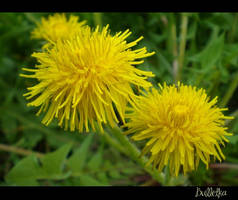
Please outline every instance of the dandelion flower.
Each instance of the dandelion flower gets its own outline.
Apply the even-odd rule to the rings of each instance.
[[[224,116],[221,111],[228,110],[225,108],[219,108],[215,105],[217,101],[217,97],[210,101],[204,89],[196,89],[196,87],[189,86],[178,83],[178,88],[174,85],[170,86],[166,85],[162,86],[159,84],[160,90],[153,88],[142,96],[140,98],[135,104],[134,108],[129,108],[130,112],[124,117],[129,118],[129,122],[124,125],[128,127],[128,129],[125,134],[135,133],[131,138],[137,141],[147,139],[145,147],[142,151],[142,155],[150,153],[148,164],[153,163],[153,167],[157,168],[159,172],[169,163],[170,174],[177,176],[182,165],[184,174],[189,171],[197,169],[200,160],[207,165],[207,169],[210,161],[210,156],[214,156],[214,161],[216,157],[220,161],[225,158],[219,145],[220,143],[224,145],[224,141],[229,142],[225,137],[233,134],[225,132],[227,128],[224,127],[224,119],[232,119],[232,117]]]
[[[63,40],[67,38],[81,30],[86,21],[78,22],[79,17],[77,16],[73,16],[71,15],[68,20],[64,13],[61,14],[57,13],[52,16],[47,17],[49,18],[44,18],[44,16],[41,20],[41,23],[37,23],[37,27],[32,31],[32,38],[39,39],[43,39],[51,43],[51,44],[55,43],[58,39],[63,39]]]
[[[89,124],[95,132],[94,122],[96,122],[103,133],[102,123],[106,124],[108,123],[113,127],[115,123],[119,122],[116,110],[123,122],[126,105],[129,101],[132,105],[135,96],[132,89],[132,85],[142,88],[146,88],[151,87],[151,83],[145,79],[154,76],[152,72],[143,71],[138,69],[134,66],[143,62],[142,58],[150,56],[155,52],[148,53],[145,47],[133,51],[131,47],[135,46],[143,37],[131,42],[127,43],[125,39],[132,33],[128,31],[116,33],[113,37],[109,32],[108,25],[100,31],[98,27],[94,30],[87,26],[85,30],[69,39],[65,40],[58,40],[54,47],[41,52],[35,53],[32,56],[36,58],[40,64],[34,69],[24,68],[22,69],[34,73],[30,75],[20,74],[24,77],[37,79],[39,83],[32,87],[26,88],[30,91],[24,95],[29,99],[34,98],[32,102],[28,103],[29,106],[41,106],[38,114],[44,111],[48,111],[41,122],[47,126],[54,118],[58,118],[60,127],[64,125],[66,131],[69,125],[71,131],[77,129],[81,132],[85,129],[89,132]]]

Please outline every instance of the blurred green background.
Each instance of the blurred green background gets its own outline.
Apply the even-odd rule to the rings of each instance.
[[[43,41],[30,39],[30,33],[35,27],[36,22],[52,13],[0,13],[0,157],[0,185],[28,185],[59,186],[70,185],[76,186],[101,185],[134,185],[138,186],[155,185],[164,185],[154,180],[139,166],[122,153],[118,151],[107,143],[107,138],[99,134],[91,133],[66,132],[58,127],[56,121],[47,127],[40,123],[42,116],[35,116],[37,109],[26,106],[26,101],[22,95],[26,92],[26,88],[32,85],[35,81],[19,77],[22,67],[32,67],[36,64],[36,60],[30,56],[33,52],[40,51]],[[154,86],[165,81],[170,84],[178,80],[186,84],[190,84],[205,89],[211,98],[218,96],[218,106],[230,108],[224,114],[237,116],[238,112],[238,30],[238,13],[119,13],[84,13],[65,13],[79,16],[81,20],[87,20],[87,24],[92,27],[110,24],[111,34],[128,29],[133,32],[127,40],[132,41],[143,35],[144,39],[135,48],[146,46],[149,52],[156,51],[156,55],[146,58],[144,63],[137,68],[153,72],[157,77],[148,79]],[[201,162],[198,170],[190,173],[185,177],[172,178],[166,185],[200,185],[204,186],[211,185],[238,185],[238,119],[225,122],[234,135],[229,138],[230,142],[222,149],[226,157],[225,161],[221,163],[212,163],[208,171]],[[139,148],[143,146],[140,142],[136,144]]]

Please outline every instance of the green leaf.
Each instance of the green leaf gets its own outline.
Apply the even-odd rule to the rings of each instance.
[[[103,155],[102,145],[101,148],[93,155],[91,159],[88,163],[88,165],[87,165],[90,170],[98,170],[100,167],[102,163],[103,159],[102,155]]]
[[[133,175],[139,172],[140,172],[140,168],[139,170],[136,168],[126,168],[122,169],[122,172],[127,175]]]
[[[47,176],[55,179],[59,178],[60,179],[64,178],[69,174],[63,174],[63,168],[65,159],[66,161],[66,156],[67,156],[71,148],[72,144],[67,144],[62,147],[54,152],[46,154],[45,156],[41,158],[42,166],[42,171],[43,169]]]
[[[113,169],[109,171],[110,178],[111,177],[115,179],[121,178],[121,175],[119,171],[115,169]]]
[[[226,64],[231,64],[235,66],[237,66],[237,62],[238,48],[238,44],[236,43],[234,44],[225,44],[224,47],[224,57],[223,57],[225,65]]]
[[[38,164],[37,159],[35,155],[31,155],[21,160],[17,165],[13,167],[9,173],[5,176],[5,180],[10,183],[12,183],[19,186],[34,185],[39,185],[37,181],[36,180],[39,176],[40,168]]]
[[[207,71],[211,69],[216,63],[220,58],[223,50],[224,42],[224,35],[223,33],[220,37],[214,36],[212,39],[203,50],[199,53],[189,58],[188,59],[195,62],[199,62],[201,63],[201,67]]]
[[[100,182],[91,176],[87,175],[81,175],[80,178],[80,185],[83,186],[106,186],[106,184]]]
[[[197,23],[195,20],[191,25],[188,30],[187,37],[186,38],[187,40],[194,39],[195,36],[197,31]]]
[[[213,40],[207,47],[203,52],[201,59],[202,63],[202,67],[205,68],[210,68],[214,66],[217,61],[218,61],[221,56],[224,44],[224,34],[218,38]]]
[[[167,70],[172,76],[173,70],[172,72],[172,67],[170,63],[167,59],[168,58],[165,58],[164,54],[163,56],[161,52],[157,53],[157,54],[160,66],[167,69]]]
[[[112,178],[116,179],[121,178],[120,171],[119,173],[118,169],[114,169],[119,167],[117,166],[114,164],[113,164],[108,160],[107,159],[104,163],[104,168],[108,171],[108,175]]]
[[[5,135],[9,142],[13,143],[15,140],[17,136],[17,121],[16,119],[12,117],[7,115],[4,112],[4,114],[0,116],[0,118],[2,130],[5,134]]]
[[[36,146],[39,141],[43,138],[43,136],[42,132],[35,130],[34,131],[32,130],[25,129],[23,134],[24,134],[22,138],[24,139],[23,142],[23,144],[21,145],[24,149],[25,147],[29,148],[32,148]]]
[[[93,134],[89,134],[86,138],[81,145],[68,160],[68,163],[67,163],[73,173],[81,172],[85,164],[89,149],[91,142],[92,142]]]
[[[96,176],[99,181],[107,185],[111,185],[109,184],[109,180],[107,174],[107,173],[102,171],[102,172],[97,173]]]
[[[152,32],[149,32],[148,35],[151,40],[152,41],[156,43],[157,44],[161,43],[162,41],[166,39],[167,36],[165,34],[163,35]]]

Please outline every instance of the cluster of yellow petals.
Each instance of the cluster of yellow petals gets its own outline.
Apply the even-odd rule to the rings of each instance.
[[[42,17],[41,22],[36,23],[37,27],[32,31],[31,36],[31,37],[37,39],[43,39],[50,43],[48,44],[53,44],[59,39],[60,39],[64,40],[78,32],[83,28],[86,22],[85,20],[80,22],[78,22],[79,18],[78,16],[70,15],[68,20],[67,17],[64,13],[61,14],[57,13],[53,15],[51,15],[47,18]],[[47,47],[47,44],[46,46],[43,47]]]
[[[113,127],[120,117],[124,122],[125,109],[129,101],[132,105],[136,96],[133,92],[132,85],[139,87],[148,88],[152,84],[145,79],[154,76],[152,72],[143,71],[138,69],[134,66],[143,62],[142,58],[150,56],[155,52],[150,53],[144,48],[134,50],[130,49],[137,44],[143,37],[128,43],[125,39],[132,33],[128,30],[116,33],[113,37],[109,32],[107,25],[100,31],[98,26],[94,31],[89,26],[85,26],[84,30],[79,32],[64,40],[56,40],[54,47],[46,49],[42,52],[33,53],[32,56],[36,58],[39,63],[34,69],[22,68],[26,71],[33,72],[33,74],[20,74],[24,77],[37,79],[39,83],[32,87],[26,88],[30,91],[23,95],[30,99],[34,100],[27,105],[32,106],[40,106],[39,115],[42,111],[46,113],[42,121],[47,126],[54,118],[58,118],[59,126],[64,126],[66,131],[69,126],[71,131],[77,129],[81,132],[85,130],[89,131],[89,124],[95,132],[95,121],[102,132],[103,130],[102,123],[106,124],[108,123]],[[117,112],[119,116],[116,116]]]
[[[180,170],[182,165],[184,173],[194,170],[198,167],[199,161],[201,160],[205,163],[207,168],[210,161],[210,156],[212,155],[220,161],[225,158],[219,145],[220,143],[224,145],[224,141],[228,142],[225,136],[228,136],[232,134],[226,132],[226,128],[224,126],[225,119],[230,119],[233,117],[228,117],[223,115],[222,111],[228,110],[224,108],[219,108],[215,105],[217,101],[217,97],[210,101],[204,89],[198,89],[195,87],[185,85],[178,83],[178,86],[174,85],[168,86],[165,83],[163,87],[159,84],[160,89],[158,90],[154,88],[143,95],[139,97],[139,99],[135,104],[134,108],[129,108],[126,117],[130,119],[126,125],[128,128],[127,134],[135,133],[132,137],[135,140],[141,140],[148,139],[142,153],[145,154],[150,152],[151,155],[148,164],[151,163],[161,172],[165,166],[169,164],[170,172],[173,175],[177,176]]]

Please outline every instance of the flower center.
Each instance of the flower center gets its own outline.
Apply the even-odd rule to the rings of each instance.
[[[184,105],[177,105],[173,108],[175,109],[173,110],[175,115],[177,116],[175,117],[181,117],[186,115],[188,110],[188,107]]]
[[[188,106],[184,105],[176,105],[172,110],[172,119],[173,123],[172,123],[173,125],[171,126],[175,127],[179,128],[179,127],[181,128],[184,124],[186,121],[189,109]]]

